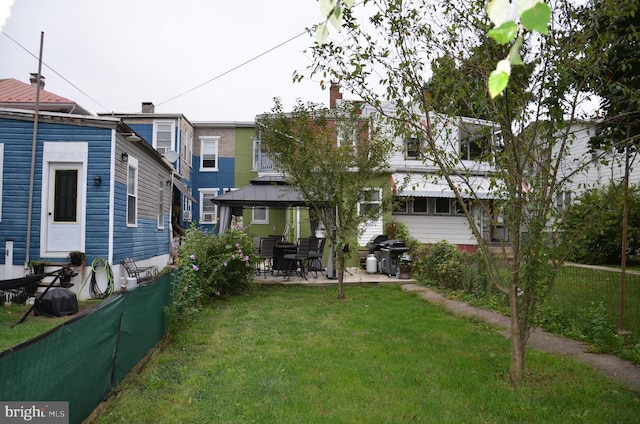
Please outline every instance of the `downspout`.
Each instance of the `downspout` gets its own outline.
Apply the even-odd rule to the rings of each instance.
[[[31,167],[28,200],[27,223],[24,269],[27,270],[30,259],[31,222],[32,218],[33,199],[35,172],[35,165],[37,146],[37,138],[39,115],[39,100],[41,88],[41,76],[42,62],[43,48],[44,32],[41,32],[40,49],[39,54],[37,80],[36,81],[36,98],[34,110],[34,123],[32,144]]]

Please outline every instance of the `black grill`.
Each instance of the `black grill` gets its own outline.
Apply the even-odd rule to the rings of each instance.
[[[367,244],[367,246],[369,253],[373,253],[380,250],[382,246],[382,242],[388,241],[388,237],[385,235],[375,235]]]
[[[380,264],[379,269],[381,273],[391,276],[396,275],[399,271],[399,257],[410,250],[403,240],[387,240],[380,243],[380,259],[379,257]]]

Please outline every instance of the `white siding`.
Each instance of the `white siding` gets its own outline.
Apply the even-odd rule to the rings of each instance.
[[[366,225],[363,229],[362,235],[358,238],[359,246],[365,246],[371,239],[377,235],[384,234],[383,227],[383,222],[382,217],[375,222],[371,222]]]
[[[439,242],[445,240],[451,244],[476,245],[477,243],[468,224],[466,217],[462,216],[438,216],[416,215],[393,215],[394,219],[406,225],[410,235],[422,243],[430,244]]]

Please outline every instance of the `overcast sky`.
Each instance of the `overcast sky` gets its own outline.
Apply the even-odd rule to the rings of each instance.
[[[295,70],[304,71],[311,62],[311,55],[303,51],[314,43],[307,33],[287,42],[321,20],[317,0],[183,0],[179,1],[159,0],[14,0],[3,26],[2,6],[10,4],[12,0],[0,0],[0,78],[13,78],[28,83],[30,73],[37,73],[41,31],[44,32],[43,67],[47,90],[75,101],[94,114],[103,112],[138,113],[142,102],[154,102],[157,113],[182,113],[191,121],[253,121],[255,116],[271,109],[274,97],[280,97],[289,109],[298,97],[304,101],[328,103],[328,91],[320,88],[319,78],[293,84],[292,75]]]

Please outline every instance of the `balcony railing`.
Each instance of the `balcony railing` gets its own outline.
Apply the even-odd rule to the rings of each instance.
[[[273,160],[264,152],[260,151],[255,152],[257,153],[254,156],[254,166],[255,170],[259,172],[270,171],[277,171],[279,167],[278,166],[278,162]]]

